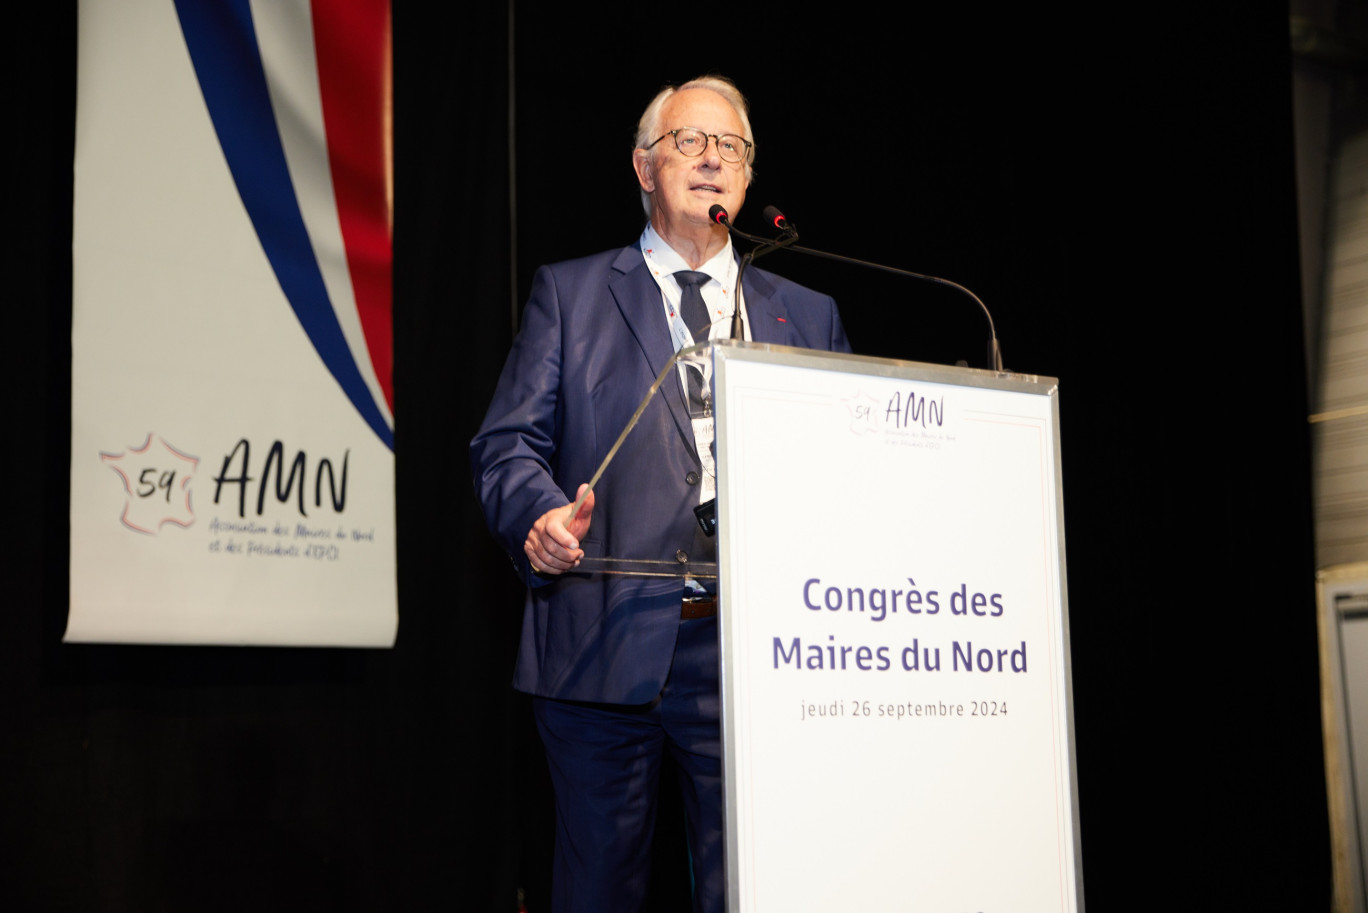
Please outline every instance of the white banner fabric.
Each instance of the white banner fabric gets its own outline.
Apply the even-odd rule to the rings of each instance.
[[[329,69],[313,38],[325,34],[306,0],[272,3],[87,2],[81,2],[74,230],[70,606],[66,640],[104,642],[391,646],[397,630],[393,432],[389,378],[388,224],[378,256],[381,319],[365,316],[364,266],[349,253],[347,194],[375,182],[364,176],[343,188],[335,131],[324,127]],[[384,33],[384,79],[388,99],[388,33]]]

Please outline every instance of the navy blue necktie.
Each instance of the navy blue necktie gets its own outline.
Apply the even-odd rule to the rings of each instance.
[[[708,341],[711,319],[701,293],[701,286],[711,278],[708,274],[696,271],[682,270],[673,274],[680,286],[682,294],[680,312],[693,337],[695,344]],[[688,383],[687,393],[691,411],[696,415],[710,415],[711,407],[708,395],[703,386],[704,376],[697,366],[689,364],[687,373]]]
[[[682,294],[680,312],[693,337],[695,344],[707,341],[712,321],[701,292],[701,286],[710,280],[710,275],[697,271],[682,270],[672,274],[680,286]]]

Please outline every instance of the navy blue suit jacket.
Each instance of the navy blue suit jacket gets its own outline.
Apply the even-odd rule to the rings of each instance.
[[[580,484],[588,481],[673,351],[659,289],[636,246],[540,268],[523,319],[484,422],[470,446],[476,491],[491,529],[529,586],[514,684],[520,690],[551,698],[627,704],[647,703],[660,692],[671,665],[680,615],[682,581],[576,574],[544,579],[531,575],[522,545],[533,523],[547,511],[570,502]],[[694,549],[700,466],[680,384],[668,379],[598,484],[590,529],[580,542],[586,555],[674,560]],[[850,351],[833,299],[752,267],[744,274],[744,295],[753,341],[827,350]]]

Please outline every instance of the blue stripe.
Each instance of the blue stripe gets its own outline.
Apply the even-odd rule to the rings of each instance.
[[[175,0],[178,17],[205,101],[236,187],[287,300],[323,362],[362,417],[391,451],[394,445],[393,434],[359,372],[330,302],[292,185],[274,116],[248,0]]]

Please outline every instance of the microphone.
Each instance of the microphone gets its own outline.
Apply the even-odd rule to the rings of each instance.
[[[783,214],[777,207],[772,205],[764,207],[763,214],[765,219],[773,224],[775,228],[786,234],[792,233],[796,234],[796,230],[792,227]]]
[[[763,238],[740,230],[731,223],[728,212],[719,204],[713,204],[710,208],[708,214],[711,220],[727,229],[731,234],[765,248],[775,249],[789,244],[797,240],[796,233],[791,226],[785,228],[785,235],[778,239]],[[757,251],[756,256],[761,255],[769,250]],[[765,212],[767,218],[772,207],[768,207]]]

